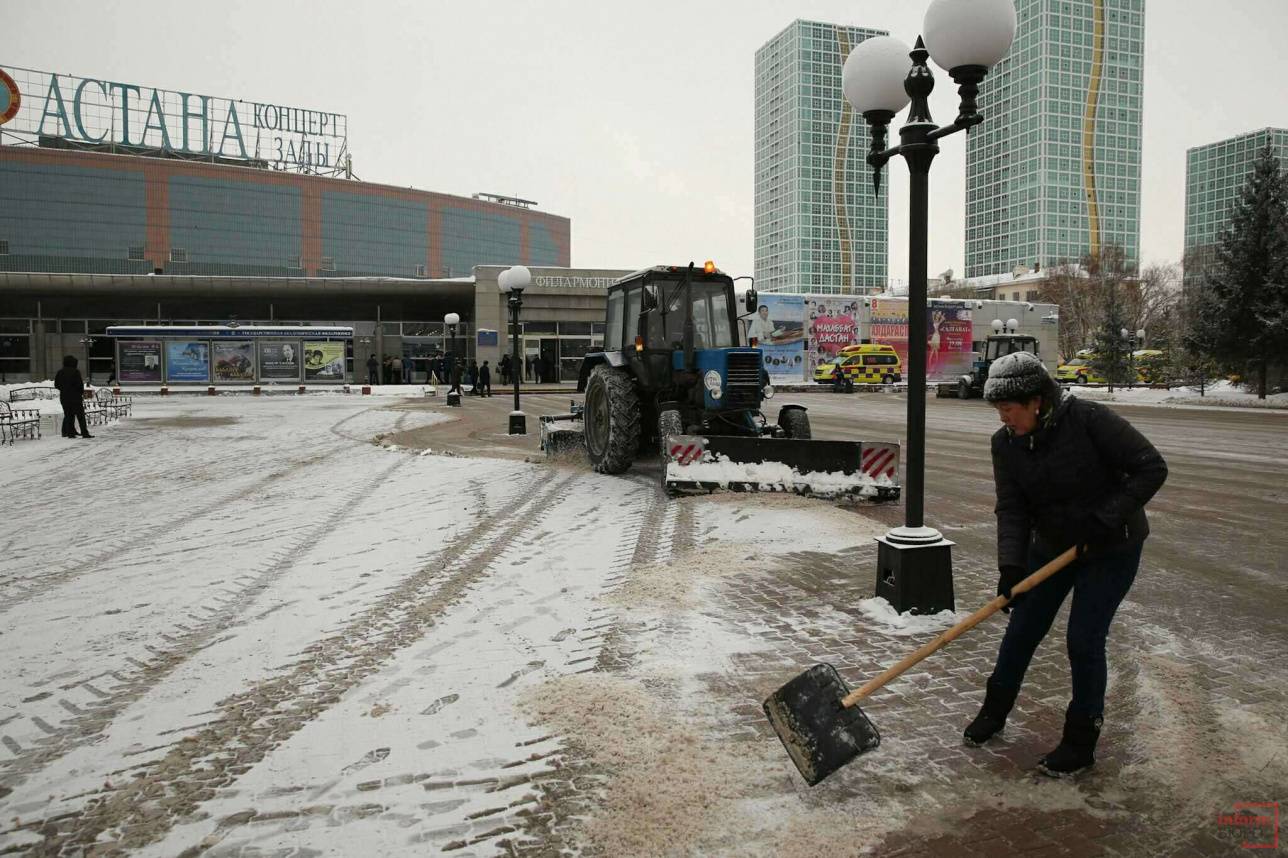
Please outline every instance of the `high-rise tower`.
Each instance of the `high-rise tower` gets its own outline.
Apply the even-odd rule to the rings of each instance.
[[[1123,248],[1129,266],[1139,264],[1139,236],[1144,0],[1016,0],[1018,28],[1011,50],[983,82],[979,99],[987,120],[971,132],[967,145],[966,277],[1008,273],[1018,265],[1050,267],[1063,261],[1077,262],[1085,255],[1097,256],[1110,244]]]
[[[859,293],[883,289],[887,281],[887,198],[885,185],[875,197],[865,159],[870,139],[866,124],[843,97],[841,85],[842,66],[855,46],[865,39],[887,34],[881,30],[797,20],[760,48],[755,57],[755,265],[756,287],[780,292]]]

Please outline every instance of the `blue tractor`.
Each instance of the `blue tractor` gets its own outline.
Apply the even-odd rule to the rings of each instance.
[[[577,389],[585,394],[582,412],[584,445],[595,471],[611,474],[624,473],[638,457],[660,454],[669,462],[688,464],[690,460],[786,465],[793,474],[824,472],[855,474],[860,470],[860,443],[812,440],[809,416],[803,406],[790,404],[779,407],[776,422],[768,422],[763,411],[774,395],[758,344],[739,345],[739,307],[732,278],[708,262],[703,266],[653,266],[620,279],[608,290],[604,350],[584,356]],[[667,470],[666,488],[675,491],[716,487]],[[756,312],[757,296],[753,287],[745,296],[746,313]],[[802,486],[778,486],[785,490],[800,490]]]

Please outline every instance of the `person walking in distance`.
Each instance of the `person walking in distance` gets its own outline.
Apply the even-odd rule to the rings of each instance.
[[[76,357],[68,355],[63,358],[63,366],[55,376],[55,386],[58,391],[63,412],[62,435],[67,438],[78,438],[74,422],[79,424],[80,438],[94,438],[88,431],[83,402],[84,381],[77,368],[78,362]]]
[[[390,380],[395,384],[401,384],[403,381],[403,359],[399,356],[395,356],[391,359],[390,366]]]
[[[448,352],[444,359],[447,374],[450,381],[449,394],[454,393],[459,395],[463,395],[463,390],[461,384],[462,367],[461,363],[456,357],[454,353]]]
[[[368,374],[368,384],[372,386],[377,386],[379,382],[378,369],[379,371],[379,362],[373,352],[366,363]]]
[[[486,359],[478,371],[478,387],[482,396],[491,396],[491,372],[489,363]]]
[[[1011,614],[980,713],[963,732],[967,744],[982,745],[1002,729],[1013,706],[1033,655],[1069,594],[1073,595],[1066,636],[1073,688],[1059,745],[1040,760],[1038,767],[1045,774],[1061,777],[1090,768],[1103,723],[1107,678],[1106,641],[1115,612],[1134,582],[1149,529],[1144,507],[1167,479],[1167,466],[1162,456],[1138,430],[1106,405],[1063,393],[1034,353],[1018,352],[998,358],[990,367],[983,395],[997,410],[1003,426],[991,438],[998,532],[998,594],[1010,598],[1013,586],[1073,545],[1078,547],[1078,559],[1003,608]]]

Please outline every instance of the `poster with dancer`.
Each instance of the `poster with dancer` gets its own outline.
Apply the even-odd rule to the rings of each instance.
[[[972,312],[961,301],[933,300],[929,302],[927,324],[927,378],[932,381],[951,380],[970,371],[972,362],[972,343],[973,325]]]

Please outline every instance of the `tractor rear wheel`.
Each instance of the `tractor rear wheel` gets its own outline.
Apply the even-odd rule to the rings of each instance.
[[[683,422],[679,410],[669,409],[661,411],[658,420],[658,443],[659,449],[664,458],[667,452],[666,445],[667,436],[684,434]]]
[[[780,411],[779,418],[779,425],[787,438],[807,440],[811,438],[811,431],[809,419],[807,412],[799,408],[785,408]]]
[[[592,370],[586,388],[584,415],[586,447],[594,470],[601,473],[616,474],[626,471],[634,459],[640,443],[641,418],[639,397],[632,381],[626,372],[602,365]]]

